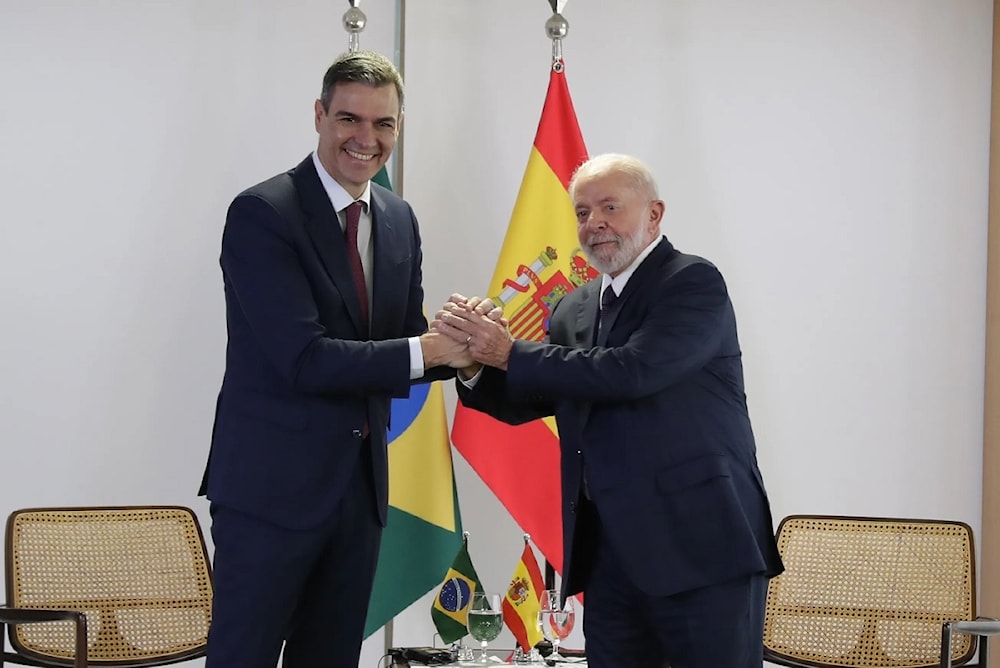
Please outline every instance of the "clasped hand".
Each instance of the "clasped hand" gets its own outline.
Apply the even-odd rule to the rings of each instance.
[[[514,339],[507,328],[508,322],[503,316],[502,308],[494,305],[491,299],[469,298],[457,293],[452,295],[436,314],[430,325],[430,331],[427,336],[437,336],[443,339],[436,347],[442,363],[461,370],[463,376],[468,378],[474,375],[485,365],[506,369]]]

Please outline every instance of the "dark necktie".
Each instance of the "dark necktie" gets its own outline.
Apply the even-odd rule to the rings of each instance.
[[[602,314],[612,309],[618,298],[618,296],[611,285],[609,285],[602,294],[601,299],[601,306]]]
[[[354,201],[345,209],[346,215],[345,242],[346,241],[348,259],[351,272],[355,285],[355,289],[360,303],[363,326],[363,331],[367,334],[369,323],[369,313],[367,291],[363,267],[358,247],[358,228],[362,205],[362,201]]]
[[[363,205],[361,201],[353,201],[345,210],[346,216],[345,238],[349,263],[357,296],[360,302],[364,335],[367,336],[369,324],[367,291],[363,267],[358,247],[358,229],[361,210]],[[369,434],[369,424],[366,416],[362,429],[361,436],[366,439]]]
[[[595,338],[595,344],[601,346],[605,344],[608,334],[607,330],[612,311],[615,307],[618,297],[615,293],[613,288],[609,285],[601,295],[601,303],[598,321],[598,326]]]

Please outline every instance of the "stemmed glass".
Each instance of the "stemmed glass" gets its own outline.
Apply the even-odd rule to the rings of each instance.
[[[501,596],[497,593],[488,593],[477,591],[474,595],[467,615],[467,627],[470,634],[473,638],[481,643],[480,663],[488,664],[486,651],[488,643],[497,638],[502,628],[502,617]]]
[[[552,643],[553,649],[553,658],[559,658],[558,649],[560,641],[568,637],[572,631],[575,621],[575,607],[572,598],[567,598],[563,604],[561,600],[560,591],[554,589],[541,592],[539,622],[544,637]]]

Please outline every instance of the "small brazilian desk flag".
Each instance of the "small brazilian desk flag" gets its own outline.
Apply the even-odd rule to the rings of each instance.
[[[432,605],[431,615],[443,643],[449,644],[467,635],[467,616],[474,592],[482,590],[475,570],[470,559],[466,537],[459,550],[441,585],[440,590]]]

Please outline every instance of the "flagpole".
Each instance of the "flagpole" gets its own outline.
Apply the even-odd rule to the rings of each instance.
[[[349,8],[342,17],[343,28],[348,32],[349,38],[348,51],[353,54],[360,50],[360,34],[364,29],[367,23],[367,17],[360,8],[360,0],[348,0]],[[383,656],[388,656],[394,644],[393,619],[388,619],[383,628]],[[397,51],[397,57],[401,59],[400,38],[400,22],[396,20],[394,40]],[[399,175],[400,169],[400,161],[396,157],[395,170],[395,181],[397,185],[397,190],[401,189],[402,183]],[[402,145],[397,145],[396,156],[400,154]],[[399,4],[404,0],[397,0],[397,17],[399,14]]]
[[[545,22],[545,32],[552,42],[552,69],[557,73],[561,73],[564,67],[562,45],[562,40],[567,36],[569,27],[568,21],[561,14],[568,0],[547,0],[553,12],[552,16]],[[555,589],[555,567],[546,557],[544,561],[544,585],[547,590]],[[525,541],[528,542],[528,534],[525,534]]]
[[[562,39],[566,37],[569,28],[568,21],[562,16],[561,12],[568,0],[548,0],[548,4],[552,7],[553,15],[546,21],[545,28],[546,34],[552,41],[552,63],[553,69],[557,72],[562,72],[563,65]]]
[[[395,32],[394,36],[396,65],[405,84],[405,32],[406,0],[396,0],[396,11]],[[403,165],[405,130],[405,123],[401,126],[394,153],[393,164],[393,190],[402,197],[404,190]]]
[[[344,28],[349,33],[349,41],[348,52],[353,53],[358,51],[360,47],[360,32],[363,31],[367,22],[367,17],[360,8],[360,0],[348,0],[349,8],[344,14],[342,19]]]

